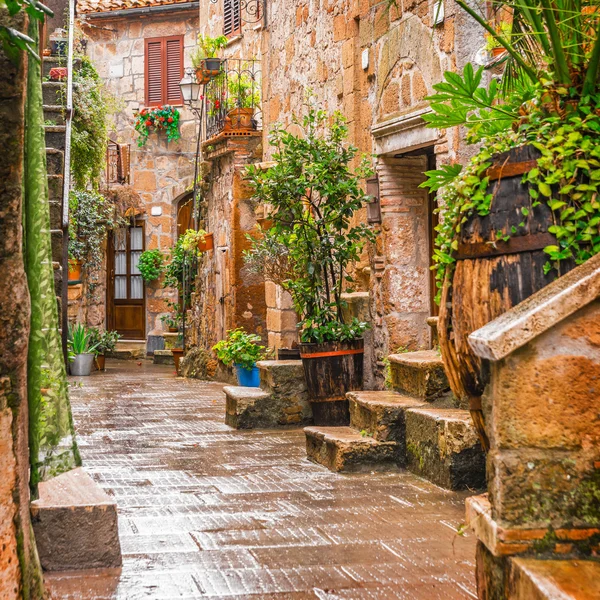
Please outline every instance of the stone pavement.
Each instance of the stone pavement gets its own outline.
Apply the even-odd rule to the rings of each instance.
[[[108,361],[107,372],[80,379],[81,387],[72,388],[72,403],[85,469],[118,502],[124,568],[110,571],[49,575],[47,579],[56,599],[191,599],[195,598],[300,599],[366,599],[447,600],[476,598],[474,576],[475,539],[471,534],[461,537],[455,532],[464,519],[464,494],[446,491],[407,472],[339,475],[306,460],[303,430],[236,431],[224,424],[225,400],[220,384],[175,378],[172,368],[137,362]]]

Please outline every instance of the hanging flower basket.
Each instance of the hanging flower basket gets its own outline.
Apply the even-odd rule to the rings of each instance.
[[[143,148],[151,132],[167,131],[167,141],[174,141],[180,139],[179,126],[180,115],[179,110],[169,105],[161,105],[161,106],[150,108],[145,108],[136,114],[135,129],[139,133],[138,146]]]

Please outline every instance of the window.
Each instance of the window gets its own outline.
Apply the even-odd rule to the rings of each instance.
[[[223,0],[224,20],[224,35],[230,37],[241,34],[242,27],[241,12],[241,0]]]
[[[146,39],[145,44],[145,78],[146,106],[156,106],[164,104],[183,104],[179,84],[183,76],[183,36],[171,36],[169,37]]]

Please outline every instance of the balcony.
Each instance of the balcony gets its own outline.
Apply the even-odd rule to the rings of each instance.
[[[222,60],[220,72],[205,85],[204,92],[206,105],[205,110],[205,117],[204,138],[207,143],[221,137],[258,135],[262,128],[261,91],[261,79],[260,60],[234,59]]]

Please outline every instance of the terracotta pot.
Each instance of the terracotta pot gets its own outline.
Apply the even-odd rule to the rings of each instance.
[[[207,70],[203,68],[197,68],[196,71],[197,82],[202,85],[203,85],[209,82],[211,78],[211,73]]]
[[[184,355],[184,350],[181,348],[173,348],[171,351],[173,355],[175,365],[175,369],[178,374],[179,374],[179,370],[180,362],[181,359]]]
[[[100,354],[98,355],[97,355],[95,360],[96,366],[99,371],[104,371],[105,369],[105,356],[104,354]]]
[[[504,47],[500,46],[501,47],[495,47],[491,49],[491,54],[493,58],[496,58],[501,56],[507,52],[507,51]]]
[[[69,259],[68,263],[69,267],[68,272],[68,281],[70,282],[79,283],[81,280],[82,269],[82,265],[81,260]]]
[[[176,327],[168,327],[168,332],[171,333],[176,333],[180,330]]]
[[[252,121],[252,118],[254,114],[254,108],[235,108],[228,112],[228,116],[231,120],[231,128],[234,130],[254,130],[255,127]]]
[[[197,247],[201,252],[205,252],[214,249],[214,238],[213,233],[207,233],[204,237],[204,241],[199,241]]]

